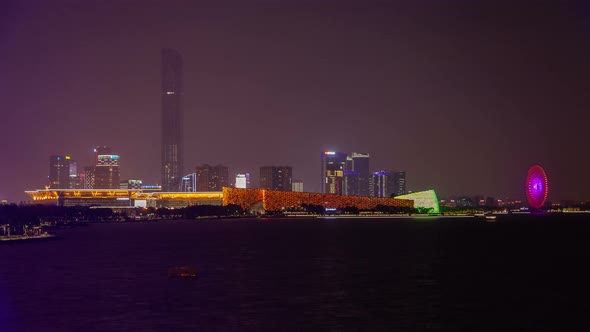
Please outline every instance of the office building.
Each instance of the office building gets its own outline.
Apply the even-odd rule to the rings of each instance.
[[[221,165],[212,166],[207,164],[203,164],[196,167],[196,192],[218,191],[222,191],[222,187],[229,186],[228,175],[228,167]]]
[[[68,189],[70,186],[70,156],[52,155],[49,162],[49,184],[50,188],[61,189]]]
[[[343,171],[343,183],[342,185],[343,195],[347,195],[360,196],[360,177],[358,171]]]
[[[197,177],[196,173],[192,173],[187,175],[186,175],[182,178],[180,191],[183,192],[196,192],[197,186]]]
[[[351,157],[352,161],[352,168],[346,171],[353,171],[358,173],[358,190],[354,195],[366,196],[370,196],[370,180],[369,180],[371,176],[369,168],[369,159],[370,155],[367,153],[359,153],[353,152]]]
[[[392,178],[393,184],[392,193],[396,195],[403,195],[407,193],[406,186],[406,172],[404,171],[393,171],[392,174],[393,180]]]
[[[112,147],[108,146],[96,146],[94,149],[94,164],[95,166],[98,165],[99,161],[98,155],[112,155]]]
[[[235,180],[235,188],[243,188],[241,189],[249,188],[251,187],[250,180],[250,174],[248,173],[244,173],[242,174],[237,174]]]
[[[98,155],[98,159],[97,164],[94,170],[94,182],[93,189],[119,189],[120,184],[119,165],[119,155]]]
[[[342,194],[343,192],[342,188],[343,174],[344,170],[346,170],[347,158],[347,154],[338,152],[329,151],[321,152],[321,189],[322,193],[337,194]]]
[[[78,164],[75,160],[70,160],[69,189],[84,189],[84,179],[83,175],[78,172]]]
[[[95,167],[93,166],[86,166],[84,169],[83,177],[84,189],[94,189],[95,175]]]
[[[293,180],[292,183],[292,191],[295,192],[302,192],[304,191],[303,182],[302,180]]]
[[[373,179],[373,197],[391,197],[393,185],[393,178],[390,172],[384,171],[382,170],[378,172],[374,172],[372,177]]]
[[[264,166],[260,168],[260,188],[263,189],[275,190],[284,191],[292,191],[292,167],[288,166]]]
[[[180,189],[181,179],[183,172],[183,114],[182,110],[183,98],[183,63],[181,55],[177,51],[170,49],[162,49],[161,77],[162,80],[161,85],[161,119],[162,123],[161,140],[161,168],[162,190],[166,192],[178,191]]]

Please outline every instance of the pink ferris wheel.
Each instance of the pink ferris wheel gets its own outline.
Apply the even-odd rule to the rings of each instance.
[[[529,203],[532,208],[538,209],[542,207],[545,203],[546,199],[548,195],[548,179],[546,174],[544,170],[540,165],[536,164],[529,168],[528,173],[526,180],[526,196]]]

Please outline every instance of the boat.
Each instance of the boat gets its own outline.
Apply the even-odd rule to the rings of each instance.
[[[495,222],[496,220],[496,216],[494,215],[487,215],[485,216],[486,222]]]
[[[187,278],[196,277],[196,271],[197,270],[192,267],[186,266],[181,266],[177,267],[170,267],[168,270],[168,277],[171,278]]]

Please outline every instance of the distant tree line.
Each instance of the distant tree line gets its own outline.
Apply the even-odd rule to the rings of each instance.
[[[244,215],[244,209],[238,205],[217,206],[211,205],[197,205],[174,209],[168,208],[157,208],[151,207],[119,210],[107,208],[95,208],[79,206],[68,207],[51,205],[24,205],[18,206],[14,204],[8,205],[0,205],[0,225],[10,224],[13,225],[37,225],[41,223],[48,223],[54,225],[66,223],[83,222],[111,222],[152,219],[193,219],[201,217],[224,216],[222,217]]]

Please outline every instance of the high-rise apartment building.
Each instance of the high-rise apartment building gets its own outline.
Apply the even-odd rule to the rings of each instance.
[[[207,164],[203,164],[196,167],[196,191],[200,192],[215,191],[221,191],[224,186],[229,186],[228,175],[228,167],[221,165],[212,166]]]
[[[183,61],[181,56],[177,51],[170,49],[162,49],[161,77],[161,97],[162,105],[161,119],[162,123],[161,160],[161,168],[162,190],[167,192],[180,190],[181,180],[183,172],[183,114],[182,110],[183,98]]]
[[[50,156],[49,169],[49,184],[50,188],[59,189],[70,189],[70,164],[71,159],[70,156],[53,155]]]
[[[263,189],[275,190],[288,191],[292,191],[292,167],[288,166],[264,166],[260,168],[260,188]]]
[[[322,193],[339,194],[343,194],[342,186],[344,171],[346,170],[347,158],[347,154],[338,152],[326,151],[321,153],[321,189]]]

